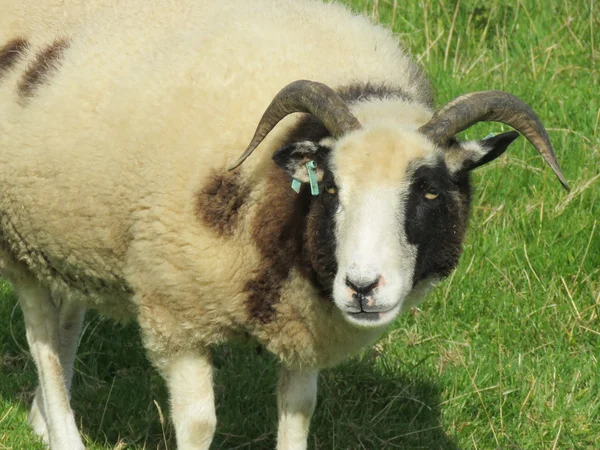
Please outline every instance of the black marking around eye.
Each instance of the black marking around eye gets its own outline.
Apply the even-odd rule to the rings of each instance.
[[[328,193],[324,188],[318,197],[312,197],[310,209],[308,216],[305,239],[306,247],[305,257],[310,268],[310,278],[324,296],[330,297],[333,288],[333,283],[337,270],[336,248],[337,244],[335,233],[337,212],[339,207],[339,197]],[[322,183],[322,187],[336,187],[333,175],[330,171],[326,169]]]
[[[413,175],[408,197],[405,204],[405,230],[408,241],[417,247],[417,260],[413,280],[413,285],[430,276],[446,277],[456,267],[462,250],[462,244],[467,224],[470,199],[470,186],[468,174],[461,175],[458,179],[453,179],[444,163],[440,162],[434,166],[423,166],[417,169]],[[423,197],[427,191],[436,189],[440,196],[434,201],[429,201]]]

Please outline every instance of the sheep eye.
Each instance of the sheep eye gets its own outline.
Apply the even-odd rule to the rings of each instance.
[[[424,195],[427,200],[434,200],[438,198],[440,194],[431,192],[426,192],[425,195]]]
[[[336,195],[338,191],[338,190],[335,184],[331,180],[327,180],[325,183],[325,190],[328,194],[332,195]]]

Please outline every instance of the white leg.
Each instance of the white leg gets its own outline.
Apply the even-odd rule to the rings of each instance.
[[[67,391],[70,391],[73,375],[73,370],[74,362],[85,316],[85,308],[81,305],[67,302],[61,305],[59,313],[59,355],[63,370]]]
[[[26,331],[31,353],[37,368],[40,387],[34,403],[38,416],[42,415],[41,419],[47,418],[46,422],[50,446],[51,450],[83,450],[84,447],[77,429],[73,413],[70,407],[66,384],[66,379],[61,366],[60,351],[60,315],[59,310],[53,302],[49,291],[33,280],[22,281],[14,286],[18,293],[25,320]],[[38,425],[40,417],[36,419]]]
[[[68,395],[71,386],[73,371],[73,366],[77,348],[78,342],[82,327],[85,313],[85,308],[77,304],[65,302],[60,305],[59,314],[59,358],[63,371],[65,385]],[[28,421],[34,432],[42,438],[44,442],[49,443],[49,435],[41,387],[38,386],[29,416]]]
[[[187,353],[168,358],[165,364],[159,367],[165,376],[170,396],[172,418],[175,426],[178,450],[206,450],[210,447],[216,427],[216,419],[212,378],[212,365],[208,354]]]
[[[316,404],[318,371],[296,371],[281,367],[278,389],[278,400],[279,420],[277,444],[277,450],[306,450],[307,444],[308,432],[311,418]]]

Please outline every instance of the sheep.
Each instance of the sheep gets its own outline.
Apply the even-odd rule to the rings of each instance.
[[[486,91],[462,95],[435,111],[431,83],[388,30],[352,13],[342,5],[315,0],[141,1],[104,0],[85,5],[73,0],[32,1],[2,0],[0,42],[0,273],[13,284],[24,314],[27,337],[40,380],[29,417],[30,426],[54,449],[84,449],[69,402],[73,362],[86,308],[91,308],[116,319],[138,321],[149,359],[166,380],[178,449],[208,449],[216,427],[210,347],[248,335],[280,359],[278,450],[305,449],[310,419],[315,408],[318,372],[352,356],[376,341],[398,314],[414,306],[457,265],[467,225],[470,202],[470,171],[499,157],[520,133],[508,132],[484,140],[458,141],[456,134],[481,121],[502,121],[526,136],[567,188],[543,124],[527,104],[506,92]]]

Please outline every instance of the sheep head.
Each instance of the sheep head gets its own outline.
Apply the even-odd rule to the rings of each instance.
[[[385,326],[401,311],[417,303],[435,282],[447,276],[457,265],[467,224],[470,201],[469,171],[499,157],[518,136],[518,132],[507,132],[485,140],[458,141],[454,135],[480,121],[500,121],[510,125],[526,136],[555,172],[563,185],[567,187],[544,127],[533,111],[524,103],[512,95],[495,91],[480,92],[459,97],[435,113],[429,122],[418,128],[389,120],[360,123],[337,93],[323,84],[302,80],[290,84],[278,94],[267,109],[248,148],[232,169],[238,167],[282,118],[294,112],[307,112],[320,120],[329,132],[329,136],[317,142],[307,141],[291,143],[277,150],[273,156],[274,162],[292,178],[306,185],[309,181],[306,165],[310,160],[316,162],[315,176],[320,188],[309,209],[307,239],[311,241],[309,258],[320,282],[331,295],[336,305],[348,322],[361,327]]]

